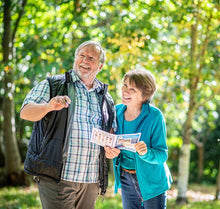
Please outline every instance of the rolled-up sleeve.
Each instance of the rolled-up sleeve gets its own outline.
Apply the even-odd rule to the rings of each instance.
[[[27,95],[23,102],[21,109],[27,104],[32,103],[39,103],[37,104],[43,103],[47,103],[50,99],[50,91],[49,84],[47,80],[44,80],[41,82],[31,89],[31,90]]]

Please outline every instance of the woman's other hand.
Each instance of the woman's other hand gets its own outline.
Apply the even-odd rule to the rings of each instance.
[[[135,146],[135,148],[139,155],[145,155],[147,152],[147,147],[144,141],[142,141],[138,142]]]

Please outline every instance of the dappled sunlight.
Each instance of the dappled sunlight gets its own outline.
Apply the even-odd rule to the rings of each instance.
[[[215,199],[215,198],[214,194],[203,193],[203,192],[198,191],[188,190],[186,194],[187,198],[192,202],[196,202],[211,201]],[[167,194],[168,200],[171,199],[176,199],[177,197],[178,192],[176,188],[168,190]]]
[[[172,209],[216,209],[220,207],[220,201],[213,201],[214,197],[215,186],[205,185],[201,185],[193,184],[193,186],[189,185],[190,189],[187,191],[187,195],[189,203],[184,206],[177,206],[175,202],[177,195],[177,190],[174,185],[167,193],[168,197],[168,204],[167,208]],[[0,208],[3,209],[9,208],[12,209],[22,208],[35,209],[39,209],[41,208],[39,195],[37,186],[34,184],[29,187],[8,187],[0,188]],[[121,196],[120,194],[114,194],[113,189],[113,183],[110,176],[109,186],[103,200],[103,198],[98,196],[96,203],[96,209],[123,209],[122,205]]]

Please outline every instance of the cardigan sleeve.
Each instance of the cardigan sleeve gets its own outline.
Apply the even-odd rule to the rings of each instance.
[[[152,123],[149,129],[147,130],[151,132],[146,136],[150,138],[148,139],[146,139],[148,152],[144,155],[139,155],[136,151],[136,157],[140,158],[142,160],[147,162],[151,164],[162,164],[167,160],[168,156],[168,150],[166,142],[166,129],[165,122],[164,118],[162,114],[157,114],[152,121]]]

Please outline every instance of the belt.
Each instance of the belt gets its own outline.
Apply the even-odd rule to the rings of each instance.
[[[136,171],[134,170],[130,170],[123,168],[121,169],[131,174],[136,174]]]

